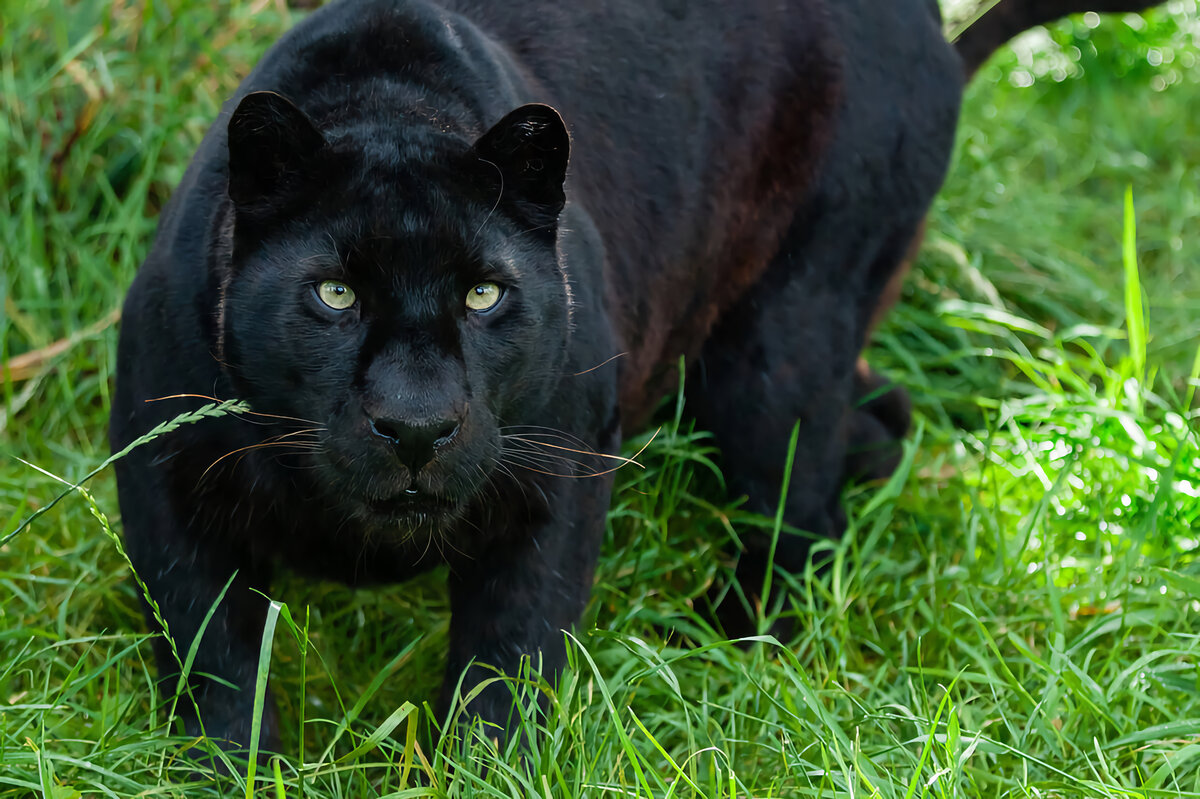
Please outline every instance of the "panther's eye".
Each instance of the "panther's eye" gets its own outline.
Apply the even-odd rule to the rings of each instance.
[[[316,293],[322,303],[335,310],[347,310],[357,302],[355,292],[347,285],[341,282],[332,280],[327,280],[317,284]]]
[[[491,282],[483,282],[472,287],[469,291],[466,298],[466,305],[468,309],[478,312],[488,311],[497,305],[503,293],[499,285]]]

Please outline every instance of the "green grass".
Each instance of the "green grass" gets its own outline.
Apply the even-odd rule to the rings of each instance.
[[[555,689],[531,673],[511,681],[515,692],[548,692],[549,709],[532,741],[497,754],[476,736],[437,738],[427,703],[436,693],[446,644],[448,608],[438,575],[380,592],[285,581],[268,658],[285,725],[283,758],[257,756],[251,788],[259,797],[576,796],[717,797],[1200,796],[1200,449],[1194,408],[1200,316],[1200,17],[1195,0],[1178,0],[1142,18],[1066,23],[984,68],[966,102],[954,169],[932,212],[927,245],[900,307],[878,336],[871,360],[912,389],[918,416],[902,470],[889,484],[848,492],[851,529],[823,573],[777,577],[766,619],[787,613],[799,620],[791,640],[734,647],[708,628],[699,607],[731,536],[773,521],[748,517],[719,490],[706,437],[667,417],[640,470],[624,469],[587,619],[570,643],[571,666]],[[106,458],[106,413],[115,355],[115,327],[107,323],[149,245],[155,218],[221,101],[288,21],[278,2],[71,2],[0,0],[0,357],[5,361],[69,337],[69,347],[1,388],[0,537],[64,488],[23,460],[73,482]],[[0,546],[0,797],[248,795],[246,766],[227,783],[184,782],[196,767],[182,759],[190,741],[170,736],[171,687],[156,684],[135,582],[104,517],[120,530],[111,469]]]

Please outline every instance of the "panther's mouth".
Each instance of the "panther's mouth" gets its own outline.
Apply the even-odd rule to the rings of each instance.
[[[447,498],[412,489],[407,489],[389,497],[371,500],[367,504],[373,514],[411,527],[436,526],[457,516],[460,504]]]

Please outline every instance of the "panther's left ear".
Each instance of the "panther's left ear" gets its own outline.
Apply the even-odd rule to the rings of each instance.
[[[472,155],[495,166],[503,177],[502,200],[515,200],[522,206],[534,205],[552,222],[557,218],[565,203],[564,184],[570,149],[569,135],[561,116],[553,107],[543,104],[526,104],[510,112],[480,138],[472,148]]]

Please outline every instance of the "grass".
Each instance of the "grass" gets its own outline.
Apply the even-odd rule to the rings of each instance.
[[[549,694],[547,716],[525,721],[532,741],[498,753],[476,735],[436,736],[429,708],[444,659],[449,611],[437,574],[398,589],[368,592],[292,581],[277,586],[274,637],[264,649],[285,722],[283,757],[260,756],[223,784],[197,779],[168,723],[174,691],[156,683],[136,585],[105,517],[119,530],[111,469],[0,546],[0,797],[152,796],[387,797],[601,796],[708,797],[1200,796],[1200,450],[1193,402],[1199,366],[1200,261],[1200,17],[1195,0],[1178,0],[1144,17],[1065,23],[1023,40],[983,70],[967,98],[953,172],[932,213],[928,242],[900,307],[878,336],[871,360],[913,389],[917,424],[902,469],[889,484],[847,492],[851,529],[821,574],[777,575],[765,622],[785,613],[799,620],[792,638],[734,647],[709,628],[697,607],[732,535],[773,521],[749,517],[719,490],[706,437],[669,415],[639,470],[624,470],[587,619],[570,641],[571,667],[553,688],[531,672],[510,680],[514,691]],[[151,239],[155,218],[221,101],[289,19],[279,2],[0,2],[0,356],[14,371],[1,384],[0,537],[63,490],[59,480],[79,480],[107,458],[106,412],[115,354],[114,312]]]

